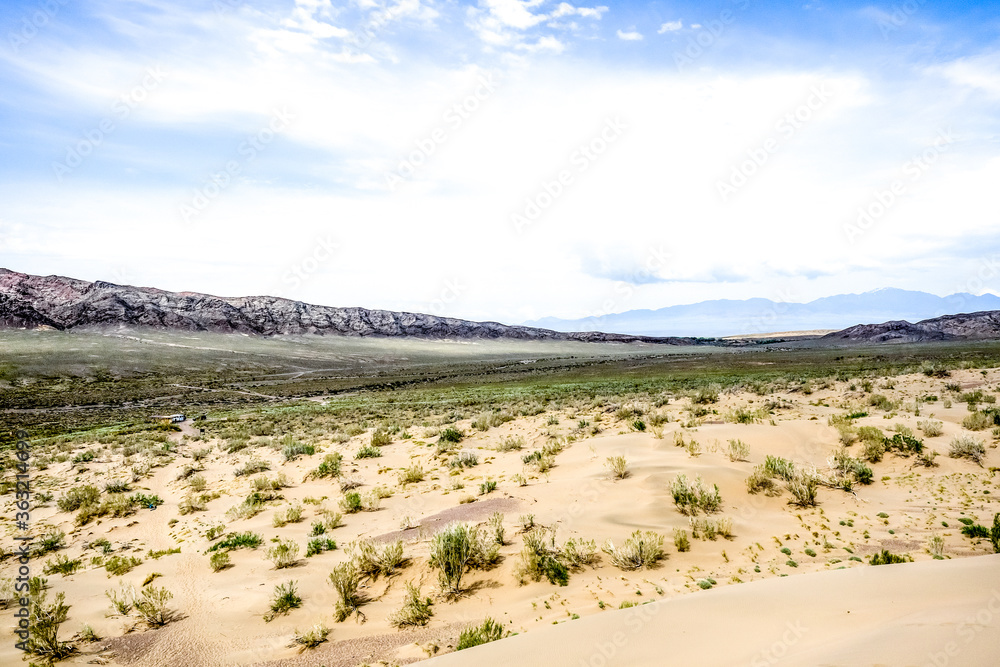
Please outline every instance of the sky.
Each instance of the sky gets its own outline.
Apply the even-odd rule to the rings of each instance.
[[[546,0],[285,0],[73,0],[5,1],[0,8],[0,266],[17,271],[230,296],[269,294],[332,306],[358,306],[515,323],[548,316],[575,318],[724,298],[801,302],[835,294],[894,287],[935,293],[1000,293],[1000,228],[996,195],[1000,178],[1000,10],[995,3],[904,2],[557,2]]]

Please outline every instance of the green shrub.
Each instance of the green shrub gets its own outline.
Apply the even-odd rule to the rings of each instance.
[[[302,603],[302,599],[297,593],[295,581],[291,581],[276,586],[272,595],[269,613],[265,614],[264,618],[267,623],[279,615],[287,614],[290,610],[300,607]]]
[[[609,471],[614,479],[625,479],[629,474],[628,463],[625,457],[620,455],[616,456],[607,457],[605,464],[605,466]]]
[[[359,591],[360,577],[352,562],[346,562],[337,565],[329,575],[329,579],[339,598],[335,604],[335,616],[337,622],[342,622],[352,614],[358,611],[364,600]]]
[[[686,552],[690,550],[690,542],[688,536],[687,531],[680,529],[674,529],[674,542],[675,546],[679,552]]]
[[[58,593],[52,603],[47,602],[47,593],[42,587],[28,592],[28,637],[25,644],[28,653],[42,658],[50,663],[61,660],[74,652],[75,648],[68,642],[60,641],[58,637],[60,626],[66,621],[70,607],[66,605],[64,593]]]
[[[364,444],[357,452],[355,456],[356,459],[378,458],[382,456],[381,449],[377,446],[369,444]]]
[[[961,528],[961,533],[966,536],[972,539],[987,538],[991,538],[991,531],[984,526],[972,523],[965,525]]]
[[[457,454],[449,460],[448,465],[450,468],[457,469],[470,468],[478,465],[478,457],[474,452],[462,451]]]
[[[870,565],[880,565],[904,563],[912,560],[911,558],[894,554],[884,549],[879,553],[873,554],[870,558]]]
[[[75,511],[85,505],[95,505],[99,502],[100,496],[100,490],[91,484],[70,488],[66,493],[57,500],[57,506],[61,511],[68,512]]]
[[[306,479],[337,478],[341,476],[341,468],[343,457],[339,452],[333,452],[325,455],[323,460],[317,468],[307,474]]]
[[[794,465],[792,462],[784,458],[767,455],[765,459],[764,467],[764,471],[769,477],[781,479],[785,481],[791,481],[796,476]]]
[[[231,566],[231,559],[228,552],[216,552],[211,555],[210,560],[210,565],[214,573],[215,572],[219,572]]]
[[[708,513],[718,512],[721,507],[721,498],[718,486],[713,484],[712,489],[706,489],[700,477],[695,478],[694,482],[689,482],[684,474],[680,474],[672,481],[671,492],[675,505],[682,514],[689,515],[694,515],[701,511]]]
[[[345,513],[352,514],[361,511],[362,507],[362,498],[360,493],[353,491],[351,491],[344,494],[340,501],[339,506]]]
[[[70,575],[76,572],[80,567],[82,563],[81,559],[71,559],[62,553],[53,560],[47,561],[43,569],[44,574],[49,575],[56,574],[60,574],[64,576]]]
[[[209,547],[208,552],[223,551],[229,551],[244,548],[255,549],[263,543],[263,538],[259,535],[249,531],[241,533],[229,533],[223,539]]]
[[[763,493],[769,496],[779,495],[781,491],[768,473],[764,465],[757,465],[746,481],[748,493],[753,494]]]
[[[104,569],[108,572],[108,576],[122,576],[141,564],[142,560],[133,556],[125,557],[117,555],[111,557],[104,562]]]
[[[168,621],[167,602],[174,596],[164,587],[159,588],[152,586],[147,586],[142,589],[140,593],[133,598],[133,607],[142,620],[152,627],[162,626]]]
[[[486,618],[481,625],[463,630],[456,646],[456,651],[462,650],[501,639],[509,633],[504,634],[503,625],[491,618]]]
[[[419,464],[414,464],[409,467],[401,470],[398,475],[399,483],[403,485],[422,482],[427,474]]]
[[[922,452],[924,447],[922,441],[911,436],[901,433],[897,433],[891,438],[887,438],[883,441],[886,451],[892,451],[902,456],[908,456],[911,454],[918,454]]]
[[[406,561],[403,555],[403,545],[401,540],[381,545],[370,538],[365,538],[350,544],[347,550],[355,569],[361,577],[376,580],[380,575],[389,576]]]
[[[479,495],[485,495],[491,493],[496,490],[497,486],[497,482],[494,480],[487,480],[479,485]]]
[[[290,540],[285,541],[281,541],[267,551],[267,556],[272,562],[275,569],[281,569],[290,567],[296,563],[299,550],[298,544]]]
[[[292,461],[303,455],[307,455],[312,456],[315,452],[315,448],[313,445],[294,442],[284,446],[282,451],[284,459],[287,461]]]
[[[438,442],[453,443],[459,443],[464,437],[463,432],[454,428],[449,427],[445,429],[440,433]]]
[[[990,539],[995,553],[1000,553],[1000,513],[996,513],[994,517],[990,533]]]
[[[918,427],[926,437],[936,437],[942,435],[943,431],[943,422],[928,420],[918,422]]]
[[[315,538],[307,542],[306,557],[310,557],[321,553],[327,551],[336,549],[337,546],[334,540],[327,538]]]
[[[787,486],[792,495],[791,504],[801,507],[811,507],[816,505],[816,499],[819,481],[815,476],[809,473],[802,472],[789,482]]]
[[[458,594],[461,590],[461,581],[473,558],[476,538],[474,531],[467,525],[460,523],[454,523],[447,526],[433,536],[430,549],[430,566],[439,570],[439,578],[442,589],[451,594]]]
[[[406,585],[406,591],[401,608],[388,617],[390,624],[397,628],[423,626],[427,624],[433,614],[431,610],[432,602],[430,598],[421,598],[420,588],[409,582]]]

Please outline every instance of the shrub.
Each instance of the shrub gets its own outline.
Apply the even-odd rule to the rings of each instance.
[[[70,488],[66,493],[57,500],[57,505],[60,510],[66,512],[71,512],[76,510],[85,505],[95,505],[99,502],[100,496],[100,490],[91,484]]]
[[[560,560],[560,553],[554,546],[554,537],[547,529],[538,529],[525,533],[523,538],[524,544],[521,552],[520,561],[516,574],[523,581],[524,577],[529,577],[536,581],[540,581],[543,576],[551,583],[563,586],[567,585],[569,576],[568,568]]]
[[[942,435],[943,431],[943,424],[944,423],[930,420],[927,420],[918,422],[918,427],[926,437],[936,437]]]
[[[339,506],[345,513],[352,514],[362,510],[362,501],[360,493],[352,491],[344,494],[340,501]]]
[[[404,563],[403,545],[401,540],[381,545],[369,538],[352,543],[348,548],[348,552],[351,558],[355,569],[361,577],[375,580],[381,575],[388,576]]]
[[[725,452],[731,462],[746,461],[748,460],[749,452],[749,447],[743,441],[736,439],[730,439]]]
[[[479,485],[479,495],[485,495],[491,493],[496,490],[497,486],[497,481],[488,479]]]
[[[115,555],[108,559],[104,563],[104,569],[108,572],[108,576],[122,576],[141,564],[142,560],[133,556],[125,557],[119,555]]]
[[[120,591],[110,590],[106,590],[105,593],[112,605],[114,612],[120,615],[125,616],[130,612],[135,594],[134,587],[130,584],[121,584]]]
[[[750,494],[764,493],[765,495],[772,496],[780,494],[780,490],[766,470],[764,465],[757,465],[754,469],[750,476],[746,480],[747,489]]]
[[[927,549],[929,554],[936,559],[940,559],[943,558],[944,552],[944,539],[939,535],[934,535],[928,538],[928,544]]]
[[[303,455],[307,455],[312,456],[315,452],[315,448],[313,445],[294,442],[284,446],[282,451],[284,459],[287,461],[292,461]]]
[[[237,477],[247,476],[266,471],[271,469],[270,463],[261,459],[249,459],[244,465],[239,467],[234,470],[234,475]]]
[[[305,556],[310,557],[321,553],[327,551],[336,549],[336,543],[334,540],[327,538],[314,538],[308,542]]]
[[[689,483],[684,474],[680,474],[674,480],[671,486],[671,492],[675,505],[682,514],[689,515],[697,514],[699,510],[707,513],[718,512],[721,506],[721,498],[718,486],[714,484],[711,490],[704,488],[701,477],[696,477],[693,483]]]
[[[205,511],[207,508],[207,504],[204,497],[200,497],[196,496],[192,493],[187,493],[178,504],[178,511],[180,515],[187,515],[199,511]]]
[[[537,450],[522,456],[522,462],[526,467],[534,469],[540,473],[544,473],[551,469],[553,465],[553,461],[552,457],[547,455],[541,451]]]
[[[610,472],[615,479],[625,479],[629,474],[628,463],[625,457],[620,455],[606,458],[605,466]]]
[[[51,663],[62,659],[75,651],[74,647],[68,642],[59,641],[58,635],[61,624],[66,621],[70,607],[66,605],[64,593],[58,593],[52,603],[47,602],[47,592],[42,588],[29,592],[28,619],[28,636],[24,643],[28,653],[41,657]]]
[[[264,618],[266,622],[269,622],[279,615],[283,615],[288,613],[292,609],[300,607],[302,603],[302,599],[297,593],[295,581],[291,581],[276,586],[272,595],[269,613],[265,614]]]
[[[281,541],[267,551],[267,558],[272,561],[275,569],[281,569],[289,567],[295,564],[299,550],[298,544],[290,540],[285,541]]]
[[[339,452],[333,452],[325,455],[323,460],[318,467],[307,474],[306,479],[337,478],[341,476],[341,468],[343,457]]]
[[[961,528],[961,533],[970,539],[991,538],[991,531],[984,526],[973,523],[968,523]]]
[[[337,622],[342,622],[353,613],[357,612],[364,601],[359,591],[360,577],[352,562],[346,562],[335,566],[329,577],[330,583],[334,588],[339,598],[335,604],[335,614]]]
[[[505,544],[505,530],[503,525],[504,515],[499,512],[494,512],[487,521],[487,525],[496,543],[501,546]]]
[[[469,468],[478,465],[478,457],[474,452],[462,451],[457,454],[449,460],[448,465],[449,467],[454,469]]]
[[[717,520],[690,518],[692,534],[694,538],[714,540],[720,536],[727,538],[732,538],[732,520],[728,518],[721,518]]]
[[[454,594],[461,592],[461,581],[472,560],[475,546],[476,537],[473,530],[463,523],[454,523],[447,526],[432,537],[430,552],[430,567],[439,569],[439,578],[442,589],[449,593]]]
[[[294,505],[285,509],[283,513],[279,512],[275,513],[272,520],[272,525],[275,527],[282,527],[290,523],[299,523],[302,519],[302,506]]]
[[[490,618],[486,618],[481,625],[463,630],[456,646],[456,651],[462,650],[501,639],[505,636],[502,624]]]
[[[790,461],[784,458],[767,455],[765,459],[764,470],[769,477],[777,477],[787,482],[795,478],[795,473],[794,464]]]
[[[887,397],[881,394],[872,394],[868,400],[868,404],[871,406],[884,411],[890,411],[895,408],[895,404]]]
[[[666,556],[663,546],[664,537],[651,531],[644,532],[636,530],[623,544],[620,548],[616,548],[610,539],[601,550],[610,557],[612,564],[622,570],[635,570],[652,567]]]
[[[216,552],[211,555],[210,560],[210,565],[214,573],[215,572],[219,572],[231,566],[231,559],[228,552]]]
[[[440,433],[438,443],[451,443],[458,444],[464,437],[463,432],[454,428],[449,427],[445,429]]]
[[[81,559],[70,559],[63,554],[56,557],[56,559],[47,561],[43,569],[44,574],[49,575],[58,573],[64,576],[73,574],[81,565]]]
[[[994,517],[990,533],[990,539],[995,553],[1000,553],[1000,513],[996,513]]]
[[[64,547],[65,532],[58,530],[49,530],[40,538],[39,543],[35,548],[34,553],[35,556],[41,556]]]
[[[870,565],[880,565],[904,563],[913,560],[907,557],[894,554],[884,549],[879,553],[873,554],[870,558]]]
[[[371,447],[379,447],[391,444],[392,440],[392,436],[390,432],[383,428],[378,428],[373,431],[371,438]]]
[[[897,433],[891,438],[887,438],[883,441],[886,451],[892,451],[902,456],[908,456],[914,453],[918,454],[924,450],[923,442],[915,438],[904,433]]]
[[[134,609],[142,619],[151,627],[156,627],[164,625],[168,621],[167,602],[174,596],[164,587],[159,588],[152,586],[147,586],[137,595],[133,598],[132,604]]]
[[[122,480],[116,480],[106,483],[104,489],[106,493],[113,494],[124,493],[130,491],[131,489],[128,481]]]
[[[400,471],[398,476],[400,485],[405,485],[413,483],[418,483],[423,481],[425,477],[425,472],[419,464],[415,464]]]
[[[263,543],[263,538],[259,535],[249,531],[242,533],[228,533],[225,538],[214,544],[207,550],[210,552],[221,551],[229,551],[244,548],[255,549]]]
[[[507,436],[503,441],[495,445],[494,449],[499,452],[516,451],[523,449],[525,442],[523,436]]]
[[[573,570],[580,570],[585,565],[594,565],[598,561],[597,548],[597,543],[593,540],[587,540],[570,538],[564,545],[561,551],[562,558],[569,568]]]
[[[207,482],[204,476],[200,474],[197,474],[188,479],[189,488],[193,491],[198,492],[204,491],[207,487]]]
[[[802,472],[795,476],[792,480],[788,482],[787,487],[792,496],[791,504],[801,507],[811,507],[816,505],[816,498],[818,487],[818,480],[815,475],[807,472]]]
[[[420,588],[409,582],[406,585],[406,591],[403,603],[400,609],[390,615],[389,620],[390,624],[397,628],[420,626],[426,625],[433,613],[431,609],[432,602],[430,598],[421,598]]]
[[[994,422],[993,417],[982,412],[976,412],[970,414],[963,419],[962,427],[972,431],[980,431],[993,426]]]
[[[926,449],[916,456],[915,465],[919,465],[923,467],[934,467],[939,464],[934,460],[938,456],[938,452]]]
[[[951,441],[948,457],[955,458],[966,458],[975,462],[980,465],[985,455],[985,447],[983,442],[969,436],[960,436]]]
[[[312,649],[326,641],[331,630],[321,623],[315,625],[308,631],[304,633],[299,633],[298,629],[294,631],[292,643],[299,646],[299,653],[307,649]]]
[[[864,440],[863,447],[862,456],[864,460],[873,463],[881,462],[886,450],[885,441]]]
[[[686,531],[681,529],[674,529],[674,542],[675,546],[679,552],[686,552],[690,550],[690,542]]]
[[[377,458],[383,456],[380,448],[374,445],[369,444],[365,444],[356,452],[355,459]]]

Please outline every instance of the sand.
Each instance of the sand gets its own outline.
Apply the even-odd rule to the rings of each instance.
[[[467,417],[455,424],[468,435],[459,448],[477,453],[479,465],[455,472],[435,453],[433,429],[407,425],[413,437],[384,445],[381,458],[354,460],[354,453],[371,438],[370,430],[341,443],[319,436],[313,440],[321,452],[287,463],[271,448],[225,454],[218,442],[177,441],[177,454],[135,487],[165,499],[163,506],[120,519],[107,518],[79,527],[51,501],[31,514],[36,527],[52,526],[67,532],[67,547],[59,553],[84,560],[76,574],[47,576],[53,593],[64,592],[71,611],[60,635],[67,640],[87,623],[103,640],[86,644],[64,664],[137,665],[155,667],[210,665],[357,665],[367,661],[407,664],[452,651],[462,629],[491,616],[519,636],[436,660],[444,664],[825,664],[1000,664],[1000,607],[988,605],[1000,587],[1000,563],[987,540],[973,541],[959,533],[961,517],[987,525],[1000,509],[1000,454],[990,430],[970,434],[960,424],[969,411],[961,401],[944,408],[945,381],[996,393],[1000,372],[969,369],[944,380],[911,374],[872,389],[903,404],[891,413],[873,409],[855,423],[890,430],[903,423],[921,437],[917,423],[928,418],[943,422],[943,435],[924,438],[926,446],[941,453],[934,468],[914,467],[914,459],[890,455],[873,465],[875,483],[848,491],[820,487],[816,508],[790,506],[788,492],[776,497],[748,494],[745,480],[767,455],[788,457],[800,467],[825,468],[839,437],[827,418],[864,403],[868,395],[844,382],[761,396],[747,392],[726,393],[693,423],[689,398],[675,397],[662,407],[642,406],[646,412],[670,413],[673,421],[641,432],[615,417],[615,406],[565,408],[476,432]],[[571,538],[620,544],[636,529],[663,534],[668,557],[655,568],[624,573],[602,556],[598,564],[571,573],[568,586],[517,580],[523,515],[532,514],[537,525],[554,529],[557,545]],[[439,594],[436,571],[428,567],[429,537],[447,521],[483,522],[495,511],[503,512],[507,538],[497,567],[467,574],[468,589],[456,601]],[[398,572],[365,584],[364,622],[333,620],[334,592],[326,580],[333,566],[349,559],[345,546],[362,537],[403,541],[407,562]],[[368,493],[379,484],[392,491],[377,511],[344,515],[344,525],[329,532],[339,548],[304,559],[310,525],[342,497],[338,481],[304,479],[328,451],[345,454],[344,473]],[[673,544],[674,530],[691,531],[690,519],[676,509],[668,486],[679,473],[719,487],[723,502],[719,517],[733,521],[731,538],[691,539],[690,551],[680,552]],[[126,582],[139,587],[152,574],[173,593],[171,621],[158,630],[112,612],[104,592]],[[230,520],[224,514],[249,493],[251,480],[232,473],[252,456],[263,457],[292,481],[280,501],[252,519]],[[72,485],[103,482],[121,465],[120,456],[103,450],[92,463],[53,462],[38,478],[57,498]],[[221,522],[228,531],[255,531],[265,538],[263,547],[231,551],[233,566],[216,574],[210,569],[206,529]],[[202,471],[208,491],[220,494],[202,511],[180,516],[177,506],[189,488],[177,473],[192,462],[192,450],[213,445]],[[402,602],[407,581],[433,599],[433,618],[424,629],[397,631],[387,620]],[[101,536],[111,541],[115,554],[142,557],[143,563],[122,577],[109,576],[87,545]],[[270,622],[263,620],[274,586],[292,580],[297,582],[303,605]],[[964,433],[986,442],[983,465],[946,456],[950,440]],[[294,540],[301,548],[296,566],[278,571],[264,555],[274,538]],[[546,474],[524,468],[521,456],[554,441],[565,447]],[[290,645],[293,634],[319,623],[331,628],[328,641],[301,654]],[[17,664],[10,609],[1,611],[0,664]],[[772,400],[772,414],[756,424],[729,423],[722,418],[734,407],[757,408]],[[867,559],[882,549],[909,555],[914,563],[871,567]],[[273,528],[272,514],[301,503],[303,521]],[[424,481],[402,487],[396,473],[416,463],[429,473]],[[732,461],[723,451],[729,439],[740,439],[749,447],[748,461]],[[613,480],[604,461],[619,454],[628,460],[629,477]],[[493,447],[513,435],[525,438],[524,450],[500,452]],[[934,560],[926,549],[932,535],[944,539],[944,560]],[[913,414],[913,399],[930,394],[942,397]],[[499,483],[492,494],[478,496],[478,485],[489,478]],[[0,577],[11,577],[16,564],[11,558],[0,564]],[[699,443],[698,449],[675,446],[675,435]],[[2,497],[5,517],[11,517],[13,494]],[[148,552],[179,547],[181,552],[152,558]],[[607,641],[615,645],[614,654],[601,663]],[[51,555],[32,563],[36,575]],[[623,646],[615,644],[616,632],[626,633]],[[932,662],[943,650],[947,662]],[[959,655],[946,654],[952,641]]]

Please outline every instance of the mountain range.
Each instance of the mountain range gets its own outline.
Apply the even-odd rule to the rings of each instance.
[[[36,328],[45,326],[61,330],[83,327],[131,326],[263,335],[304,334],[363,336],[404,336],[434,338],[501,338],[527,340],[561,340],[591,342],[644,342],[681,345],[702,344],[707,341],[681,338],[656,338],[595,332],[562,332],[490,322],[478,322],[414,313],[322,306],[269,296],[255,296],[230,298],[190,292],[176,293],[153,288],[119,285],[102,281],[91,282],[59,276],[34,276],[0,268],[0,328]]]
[[[762,298],[743,300],[712,300],[693,304],[672,306],[654,310],[636,310],[579,319],[562,319],[549,317],[528,322],[523,325],[567,332],[597,330],[647,336],[707,336],[716,337],[810,330],[839,330],[859,324],[906,320],[912,322],[958,313],[1000,310],[1000,297],[989,294],[978,296],[967,293],[959,293],[944,297],[917,291],[886,288],[858,294],[845,294],[821,298],[805,303],[780,302]]]
[[[402,336],[441,339],[501,339],[597,342],[640,342],[675,345],[748,345],[754,341],[686,336],[655,336],[632,333],[637,330],[612,317],[582,321],[595,326],[590,331],[561,331],[545,328],[472,321],[415,313],[323,306],[269,296],[223,297],[191,292],[176,292],[55,276],[34,276],[0,268],[0,328],[52,328],[60,330],[100,327],[146,327],[258,335],[307,334],[354,336]],[[740,321],[758,321],[762,331],[793,330],[788,323],[797,322],[800,329],[815,330],[835,321],[831,318],[877,321],[886,313],[909,307],[907,312],[924,312],[949,304],[954,307],[1000,305],[1000,299],[992,296],[954,295],[945,298],[900,290],[880,290],[863,294],[830,297],[805,304],[779,304],[761,298],[744,301],[714,301],[653,311],[633,311],[620,315],[633,317],[633,324],[658,313],[689,313],[688,330],[702,336],[696,322],[716,322],[713,326],[702,324],[708,332],[755,331],[738,328]],[[908,342],[1000,339],[1000,307],[993,310],[942,316],[912,323],[898,318],[876,324],[858,324],[816,339],[818,344]],[[722,330],[722,318],[730,323]]]

